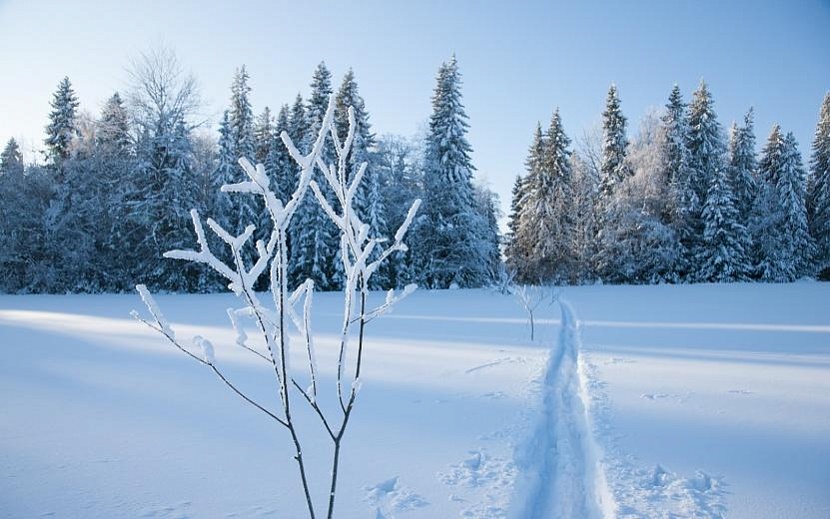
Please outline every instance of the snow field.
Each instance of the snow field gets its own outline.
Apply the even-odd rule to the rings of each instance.
[[[783,285],[726,285],[564,288],[562,296],[571,306],[555,304],[538,310],[537,341],[530,343],[526,316],[513,298],[485,291],[417,292],[369,328],[363,389],[344,448],[337,515],[345,518],[496,517],[827,517],[830,510],[830,317],[825,308],[830,289],[818,282]],[[210,372],[129,318],[129,310],[142,308],[138,296],[1,296],[0,305],[0,517],[302,517],[305,509],[286,434],[227,390]],[[161,296],[156,299],[185,345],[197,334],[212,343],[216,361],[234,381],[263,403],[276,404],[276,385],[259,358],[237,346],[225,311],[234,301],[231,295]],[[338,294],[316,294],[314,321],[322,394],[332,387],[341,302]],[[326,498],[321,484],[328,467],[327,444],[312,413],[299,413],[316,500]]]

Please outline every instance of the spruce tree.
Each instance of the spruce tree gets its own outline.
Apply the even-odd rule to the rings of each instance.
[[[594,261],[595,269],[603,278],[614,279],[618,278],[614,271],[617,262],[614,258],[619,255],[618,233],[611,227],[624,224],[619,213],[622,209],[621,203],[617,200],[624,185],[632,174],[626,159],[628,143],[626,135],[627,120],[622,113],[616,86],[612,84],[607,95],[606,107],[603,113],[603,134],[599,189],[596,212],[597,216],[597,249]]]
[[[812,147],[807,203],[810,232],[816,247],[815,261],[816,271],[820,279],[830,280],[830,91],[824,97]]]
[[[514,277],[524,272],[528,254],[527,251],[527,241],[521,234],[521,215],[526,202],[526,185],[525,178],[520,175],[516,175],[511,194],[511,205],[510,212],[508,216],[508,227],[507,244],[505,252],[506,256],[507,266]],[[538,128],[540,135],[542,128]]]
[[[106,102],[97,125],[96,138],[98,149],[107,153],[122,156],[127,156],[130,152],[131,142],[128,113],[120,95],[117,91]]]
[[[712,179],[701,215],[704,227],[702,248],[696,262],[700,267],[699,277],[700,281],[719,282],[729,282],[746,280],[751,270],[751,266],[748,257],[750,244],[749,237],[745,227],[740,221],[740,215],[736,208],[728,172],[721,168]]]
[[[663,177],[668,187],[668,200],[666,205],[669,214],[664,216],[664,221],[671,227],[679,241],[678,262],[675,275],[680,279],[687,279],[689,275],[689,268],[692,263],[690,252],[694,243],[692,219],[700,209],[700,201],[695,190],[691,186],[688,149],[689,129],[686,113],[686,105],[683,101],[679,87],[675,84],[671,92],[662,117],[662,139],[660,153],[662,159]]]
[[[19,146],[14,138],[10,138],[5,147],[0,155],[0,175],[22,175],[24,170],[22,155]]]
[[[430,288],[467,287],[480,287],[492,281],[486,255],[486,241],[487,225],[476,209],[472,180],[474,168],[470,156],[472,149],[466,137],[469,125],[462,101],[461,76],[455,56],[439,68],[432,100],[432,108],[426,145],[424,171],[424,202],[416,229],[418,248],[417,266],[422,283]]]
[[[255,164],[260,163],[264,163],[271,149],[274,139],[274,123],[272,114],[270,108],[266,106],[261,114],[257,119],[254,125],[253,135],[254,141],[254,149],[253,160]]]
[[[606,107],[603,113],[603,139],[600,186],[600,198],[606,200],[611,197],[616,186],[622,183],[631,173],[626,163],[626,152],[628,145],[626,134],[626,128],[627,120],[621,110],[621,105],[616,86],[612,84],[607,94]]]
[[[763,281],[790,282],[801,276],[810,274],[814,245],[807,229],[806,199],[806,176],[794,137],[790,134],[784,137],[779,126],[775,124],[763,151],[759,166],[761,184],[752,219],[752,233],[758,274]]]
[[[691,238],[689,248],[691,258],[703,257],[702,247],[704,227],[701,214],[702,209],[706,202],[706,196],[715,176],[726,166],[726,147],[722,129],[714,109],[714,102],[705,82],[701,80],[698,88],[693,94],[692,102],[688,105],[689,137],[688,143],[689,153],[689,184],[699,202],[699,207],[690,215]],[[691,280],[695,280],[701,267],[693,261],[689,266]]]
[[[244,174],[236,162],[242,157],[254,160],[255,156],[254,121],[253,111],[249,98],[251,87],[247,84],[250,77],[244,64],[234,72],[231,90],[230,106],[228,110],[228,123],[230,130],[231,149],[234,160],[233,174],[234,182],[243,180]],[[229,232],[236,234],[241,233],[246,226],[252,223],[257,223],[263,209],[262,202],[254,197],[234,195],[230,199],[232,206],[232,212],[229,221]],[[243,260],[250,261],[253,254],[250,249],[246,249]],[[256,238],[263,238],[262,229],[257,229]]]
[[[740,127],[733,123],[730,132],[728,151],[728,167],[730,180],[733,190],[735,201],[735,207],[738,212],[740,224],[746,225],[752,209],[757,193],[757,161],[755,153],[754,114],[751,108],[744,117],[744,123]]]
[[[77,110],[79,103],[68,77],[64,77],[59,84],[51,102],[52,110],[49,115],[49,123],[46,128],[47,135],[44,141],[47,148],[47,156],[51,164],[58,165],[69,157],[72,140],[77,136]]]
[[[379,212],[368,207],[368,201],[367,190],[372,189],[371,184],[377,184],[377,179],[373,179],[374,169],[371,158],[372,151],[376,145],[375,136],[371,131],[368,113],[365,106],[365,102],[359,93],[353,70],[349,69],[344,77],[336,97],[336,114],[335,123],[339,135],[344,139],[348,130],[348,108],[352,107],[357,126],[355,137],[350,154],[347,158],[350,166],[350,174],[354,174],[362,163],[367,161],[368,165],[364,180],[359,187],[355,199],[355,204],[361,218],[365,220],[369,212]],[[388,232],[385,228],[372,227],[377,232]]]
[[[572,276],[572,254],[569,248],[572,238],[573,225],[571,211],[572,195],[572,179],[570,167],[570,141],[564,132],[558,109],[553,114],[547,134],[543,138],[539,126],[534,137],[526,183],[525,205],[520,222],[520,234],[529,246],[527,268],[520,279],[525,282],[560,283],[570,280]]]
[[[308,190],[302,203],[294,219],[291,237],[291,262],[289,274],[293,284],[298,284],[307,279],[312,279],[319,290],[336,290],[341,288],[342,274],[342,264],[339,253],[340,249],[334,226],[326,215],[312,192]],[[321,127],[332,90],[330,72],[322,61],[312,75],[311,93],[302,116],[297,108],[296,124],[304,124],[302,146],[303,150],[309,150]],[[326,197],[331,196],[320,171],[315,171],[314,178]],[[330,144],[324,148],[321,158],[327,165],[333,162],[334,151]],[[292,127],[296,122],[292,116]]]
[[[238,160],[236,156],[228,110],[225,110],[219,126],[219,137],[217,145],[218,151],[215,171],[213,175],[215,196],[214,213],[211,217],[226,229],[230,229],[236,225],[237,214],[234,209],[234,204],[230,194],[221,191],[221,186],[238,182]]]

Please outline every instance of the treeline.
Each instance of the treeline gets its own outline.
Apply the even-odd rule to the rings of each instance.
[[[455,58],[440,67],[432,100],[433,109],[426,138],[377,137],[372,131],[368,112],[351,69],[334,92],[330,70],[321,62],[313,75],[307,99],[300,95],[274,112],[267,107],[256,117],[250,102],[249,74],[243,65],[232,79],[230,102],[216,136],[205,131],[197,117],[201,106],[196,79],[183,73],[174,53],[162,49],[142,56],[132,64],[128,93],[114,93],[97,117],[78,112],[79,102],[68,77],[61,81],[51,102],[44,164],[24,164],[16,141],[9,140],[0,159],[0,291],[15,293],[48,292],[121,292],[141,282],[156,290],[209,292],[224,289],[222,281],[207,269],[163,258],[162,252],[194,247],[189,211],[194,208],[236,234],[253,222],[258,239],[270,233],[269,219],[257,198],[220,192],[220,186],[244,180],[237,159],[244,156],[263,164],[283,201],[294,189],[299,173],[279,135],[285,131],[300,149],[308,150],[318,133],[331,94],[336,95],[338,128],[343,139],[348,125],[347,108],[352,106],[359,130],[348,161],[354,169],[364,161],[369,164],[356,201],[361,218],[384,238],[401,224],[413,199],[425,201],[410,233],[411,252],[399,253],[373,278],[374,288],[398,287],[414,282],[430,287],[477,287],[492,283],[501,270],[497,221],[498,200],[490,190],[474,184],[467,132],[468,124],[461,98],[461,78]],[[290,278],[294,286],[311,277],[320,290],[340,290],[344,279],[336,231],[309,191],[299,210],[289,234]],[[327,162],[333,160],[334,151],[330,147],[322,153]],[[251,261],[253,249],[241,260]],[[222,250],[218,239],[213,249]]]
[[[602,117],[602,133],[594,139],[584,138],[574,153],[557,109],[547,129],[536,127],[526,164],[526,175],[515,178],[506,249],[506,264],[521,283],[589,283],[598,282],[640,284],[691,282],[726,282],[754,280],[784,282],[811,276],[829,279],[830,275],[830,92],[824,98],[807,171],[793,135],[774,125],[758,158],[751,108],[740,125],[732,124],[727,137],[716,115],[712,94],[702,81],[687,106],[675,85],[662,112],[645,117],[637,137],[630,142],[617,88],[611,85]]]

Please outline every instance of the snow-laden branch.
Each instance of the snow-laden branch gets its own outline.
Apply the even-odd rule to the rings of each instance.
[[[244,156],[238,160],[246,178],[239,182],[223,185],[220,190],[227,193],[261,196],[272,225],[268,239],[251,243],[256,228],[250,223],[240,235],[233,235],[215,220],[208,218],[206,224],[230,251],[232,263],[223,262],[211,251],[198,211],[191,212],[198,250],[176,250],[165,253],[164,257],[206,264],[229,281],[229,287],[242,302],[242,307],[226,310],[236,337],[234,344],[255,354],[271,365],[278,385],[281,416],[271,412],[245,395],[223,375],[217,366],[213,344],[202,336],[194,336],[191,348],[182,347],[149,291],[141,284],[137,289],[153,317],[153,322],[135,317],[166,337],[174,346],[201,364],[210,367],[223,383],[246,401],[284,426],[290,433],[310,517],[316,516],[307,475],[300,438],[292,417],[292,394],[298,393],[317,415],[334,444],[327,517],[333,516],[341,443],[362,383],[360,378],[366,324],[387,312],[416,289],[410,284],[402,292],[389,291],[384,303],[370,310],[367,306],[369,281],[383,262],[396,252],[408,250],[403,240],[420,206],[420,199],[412,204],[403,223],[391,239],[375,235],[370,225],[362,222],[354,204],[359,187],[367,172],[367,163],[360,164],[350,172],[352,152],[358,132],[354,111],[349,107],[347,135],[342,140],[334,123],[335,102],[332,95],[312,148],[304,155],[285,132],[280,133],[282,140],[300,171],[295,191],[284,200],[278,198],[263,164],[254,165]],[[336,380],[336,393],[340,406],[339,421],[325,414],[318,402],[320,387],[311,318],[315,283],[308,279],[294,290],[289,290],[287,242],[289,225],[301,203],[309,203],[306,195],[308,188],[340,233],[340,256],[344,277],[344,302]],[[287,329],[290,324],[297,329],[305,349],[309,385],[304,389],[289,361],[290,340]],[[242,323],[242,318],[252,320],[267,349],[266,355],[252,347]],[[265,307],[254,290],[257,280],[267,272],[274,308]],[[352,338],[352,325],[356,326],[357,356],[346,355]],[[256,255],[250,266],[245,264],[243,250],[253,245]],[[324,163],[323,152],[327,144],[334,150],[335,163]],[[312,180],[315,171],[319,171],[318,181]]]

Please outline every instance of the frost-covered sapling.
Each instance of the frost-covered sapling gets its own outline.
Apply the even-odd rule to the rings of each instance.
[[[205,222],[230,250],[231,265],[220,259],[210,250],[198,211],[190,211],[200,250],[178,250],[165,253],[165,257],[204,263],[228,280],[230,288],[242,303],[241,308],[228,308],[228,315],[236,334],[236,345],[256,355],[272,369],[277,383],[280,409],[272,412],[245,394],[225,376],[216,363],[213,344],[201,336],[193,337],[193,348],[184,347],[145,286],[136,287],[153,318],[149,321],[135,316],[193,359],[210,368],[227,387],[288,431],[292,441],[309,515],[313,519],[316,515],[301,439],[292,415],[293,396],[300,396],[319,418],[333,444],[332,467],[329,474],[326,518],[332,518],[334,509],[341,445],[359,390],[366,324],[387,312],[416,288],[410,284],[400,294],[391,289],[382,305],[369,309],[367,301],[371,277],[392,254],[408,250],[403,240],[420,204],[420,199],[413,203],[404,222],[391,240],[375,237],[369,225],[361,221],[355,209],[355,195],[366,170],[365,162],[355,171],[350,171],[348,157],[357,133],[353,109],[348,109],[348,133],[342,141],[334,123],[335,100],[331,98],[318,135],[307,155],[301,154],[285,131],[280,135],[293,160],[299,165],[301,172],[295,191],[284,201],[275,194],[281,186],[273,187],[263,165],[253,166],[245,157],[238,160],[249,180],[222,186],[222,191],[261,196],[273,226],[267,242],[260,240],[254,244],[256,255],[252,265],[247,265],[242,250],[248,246],[255,229],[251,224],[238,236],[234,236],[210,218]],[[309,188],[340,232],[340,254],[345,280],[344,305],[335,385],[337,408],[335,414],[327,413],[318,402],[320,388],[311,321],[314,282],[309,279],[293,290],[289,290],[287,240],[289,225],[298,207]],[[299,370],[288,363],[289,348],[288,331],[290,325],[298,332],[305,350],[306,370]],[[248,344],[248,336],[242,325],[242,319],[252,320],[268,351],[264,353]],[[272,306],[265,305],[253,288],[263,273],[268,276]],[[337,164],[326,164],[321,157],[328,137],[335,154]],[[312,176],[316,168],[321,173],[333,198],[328,198]],[[347,356],[353,327],[357,328],[356,355]],[[298,382],[297,375],[301,371],[311,379],[306,388]]]
[[[535,311],[543,304],[552,305],[558,298],[559,293],[551,287],[546,285],[519,285],[511,284],[508,289],[523,309],[527,312],[530,328],[530,338],[532,342],[535,338]]]

